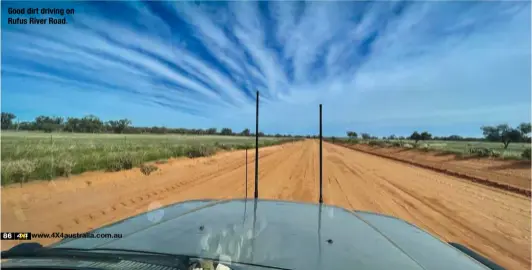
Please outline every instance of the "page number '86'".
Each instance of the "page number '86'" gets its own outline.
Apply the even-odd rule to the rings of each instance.
[[[2,236],[2,240],[9,240],[13,238],[13,237],[12,233],[3,233],[1,234]]]

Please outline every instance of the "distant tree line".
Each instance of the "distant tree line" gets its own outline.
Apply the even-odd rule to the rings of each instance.
[[[524,142],[531,143],[531,138],[529,135],[531,132],[531,123],[522,123],[516,127],[513,128],[506,124],[502,124],[494,126],[482,126],[481,128],[484,138],[464,137],[458,135],[444,136],[434,136],[426,131],[420,133],[416,130],[409,137],[391,135],[387,137],[380,137],[384,140],[414,140],[416,144],[420,141],[431,140],[456,141],[484,141],[499,142],[503,143],[505,150],[511,142]],[[376,140],[380,138],[366,133],[361,133],[360,137],[365,140]],[[350,139],[358,139],[358,133],[353,131],[347,131],[346,134]]]
[[[249,129],[245,129],[240,132],[235,132],[230,128],[223,128],[219,130],[216,128],[198,129],[176,128],[168,128],[163,126],[143,127],[138,127],[132,126],[132,121],[128,119],[113,120],[104,122],[96,116],[92,115],[88,115],[81,118],[69,117],[65,119],[61,117],[40,116],[36,117],[34,121],[19,122],[15,121],[16,117],[13,113],[1,112],[1,130],[19,130],[32,131],[55,132],[97,133],[137,134],[151,133],[154,134],[176,134],[199,135],[216,135],[239,136],[256,136]],[[259,137],[292,137],[301,138],[304,136],[294,136],[286,134],[266,134],[259,131]]]

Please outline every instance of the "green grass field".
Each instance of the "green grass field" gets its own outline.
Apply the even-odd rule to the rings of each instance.
[[[440,150],[444,150],[454,152],[462,152],[467,151],[468,148],[485,148],[494,150],[498,152],[503,153],[508,156],[520,156],[523,151],[527,148],[530,148],[530,144],[524,143],[510,143],[505,151],[503,143],[490,142],[468,141],[430,141],[428,142],[420,142],[420,144],[427,144],[428,148]],[[410,143],[414,143],[413,141]]]
[[[478,149],[482,148],[491,150],[502,158],[509,159],[521,159],[523,151],[531,148],[531,145],[527,143],[510,143],[507,149],[505,149],[502,143],[495,142],[473,141],[448,141],[430,140],[428,141],[419,141],[418,143],[419,149],[424,149],[456,154],[462,156],[468,156],[471,154],[470,149]],[[400,142],[412,145],[416,143],[412,140],[358,140],[359,143],[364,143],[368,144],[372,141],[377,141],[389,144],[389,143]],[[347,142],[348,138],[343,138],[340,140]]]
[[[36,179],[52,179],[59,176],[67,176],[71,174],[78,174],[86,171],[101,170],[115,171],[135,167],[145,162],[185,156],[191,157],[208,156],[220,150],[254,148],[254,137],[221,136],[165,135],[143,135],[96,134],[60,133],[18,132],[4,131],[1,135],[1,149],[2,185]],[[286,138],[260,137],[258,146],[265,146],[277,144],[287,140]]]

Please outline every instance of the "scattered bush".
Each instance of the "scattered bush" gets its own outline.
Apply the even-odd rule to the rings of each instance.
[[[476,148],[470,148],[469,151],[468,150],[470,156],[483,157],[499,157],[500,155],[501,154],[497,152],[492,149],[480,147]]]
[[[213,155],[215,152],[215,147],[204,145],[196,145],[194,146],[189,146],[185,149],[185,153],[187,157],[191,158],[204,157]]]
[[[239,144],[235,146],[235,149],[241,150],[246,149],[250,149],[254,148],[254,144],[253,144],[247,143],[249,144]]]
[[[154,165],[150,164],[149,165],[141,164],[140,167],[141,172],[145,175],[149,175],[153,172],[158,170],[158,167]]]
[[[278,144],[280,144],[276,142],[271,140],[265,140],[267,141],[259,142],[259,147],[263,147],[272,146]]]
[[[131,154],[121,154],[110,159],[107,163],[107,171],[115,172],[116,171],[131,169],[134,167],[134,160]]]
[[[71,175],[73,167],[75,166],[76,162],[70,157],[61,157],[58,161],[55,167],[56,171],[56,175],[68,177]]]
[[[404,143],[400,141],[395,141],[390,144],[394,147],[403,147],[404,145]]]
[[[37,165],[34,161],[32,161],[25,159],[13,161],[6,161],[2,162],[2,167],[1,165],[2,173],[1,171],[2,179],[2,184],[6,184],[16,182],[22,183],[28,181],[29,177],[33,172],[36,169]]]
[[[233,150],[233,146],[231,145],[222,144],[220,147],[221,149],[226,150]]]
[[[402,145],[402,147],[411,149],[412,148],[416,147],[415,146],[411,144],[407,143],[406,143]]]
[[[368,145],[371,146],[377,146],[382,147],[386,146],[386,142],[382,141],[372,140],[368,142]]]
[[[520,155],[506,154],[506,153],[500,157],[505,160],[522,160],[527,158],[524,158]]]
[[[429,145],[427,144],[415,144],[414,147],[415,148],[420,151],[425,152],[429,152],[430,150]]]
[[[436,154],[441,156],[446,155],[456,155],[458,156],[460,154],[464,154],[461,152],[459,152],[451,150],[438,150],[438,154]]]
[[[176,145],[178,146],[174,146],[170,147],[169,152],[170,150],[170,156],[175,158],[184,156],[185,154],[185,147],[181,145]]]
[[[494,150],[491,150],[490,153],[490,157],[502,157],[502,153]]]
[[[219,143],[220,142],[215,142],[214,146],[217,148],[224,150],[232,150],[233,148],[233,146],[229,144]]]
[[[527,148],[524,150],[523,151],[521,156],[526,159],[530,160],[532,159],[532,155],[531,148]]]

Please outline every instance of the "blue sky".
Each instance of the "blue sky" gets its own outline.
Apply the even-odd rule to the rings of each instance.
[[[105,120],[128,118],[137,126],[160,125],[191,128],[230,127],[237,131],[254,127],[254,95],[257,90],[261,92],[260,117],[261,130],[268,133],[318,134],[318,104],[323,103],[324,135],[344,135],[347,130],[383,135],[408,135],[414,130],[427,130],[436,135],[480,136],[480,125],[530,121],[531,99],[530,2],[438,2],[434,1],[416,2],[200,2],[65,2],[8,2],[2,1],[2,111],[14,112],[21,120],[29,120],[38,115],[75,116],[94,114]],[[51,7],[74,8],[76,13],[68,18],[68,25],[7,25],[7,19],[17,17],[6,13],[9,7]]]

